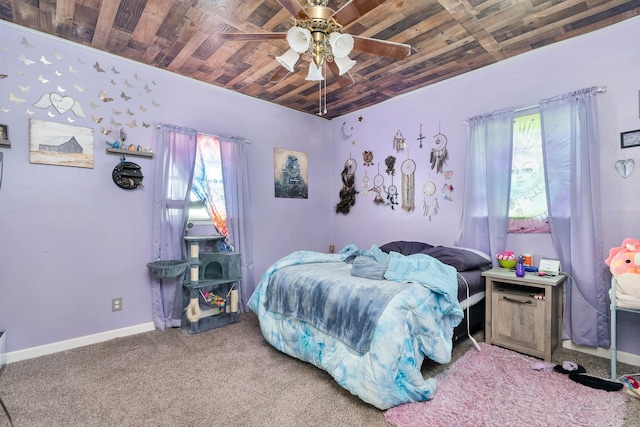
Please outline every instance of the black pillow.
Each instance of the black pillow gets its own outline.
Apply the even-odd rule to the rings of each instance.
[[[435,246],[425,243],[421,242],[403,241],[394,241],[385,244],[379,247],[380,250],[387,253],[392,252],[396,252],[406,256],[411,255],[417,253],[425,253],[424,250],[432,248]]]
[[[492,262],[486,258],[471,251],[463,249],[444,246],[436,246],[422,252],[433,257],[444,263],[455,267],[457,271],[466,271],[480,268],[491,264]]]

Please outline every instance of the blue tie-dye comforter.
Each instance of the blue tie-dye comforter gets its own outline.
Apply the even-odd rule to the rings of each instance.
[[[461,321],[463,314],[457,299],[457,281],[455,269],[427,255],[404,256],[396,253],[386,254],[374,246],[369,250],[361,251],[354,245],[349,245],[336,255],[307,251],[294,252],[278,261],[265,272],[249,302],[249,307],[258,314],[262,331],[268,342],[281,351],[322,368],[332,375],[339,384],[372,405],[384,409],[403,403],[429,400],[435,391],[435,379],[423,379],[420,369],[425,356],[439,363],[449,363],[451,356],[451,340],[453,328]],[[287,266],[310,264],[317,266],[324,264],[329,268],[343,270],[345,279],[351,282],[350,266],[343,262],[356,255],[367,256],[388,266],[384,276],[388,280],[400,283],[389,300],[384,302],[382,311],[366,345],[367,351],[355,351],[352,344],[335,333],[328,332],[322,322],[315,326],[306,321],[267,309],[272,277]],[[338,309],[349,311],[348,307]]]

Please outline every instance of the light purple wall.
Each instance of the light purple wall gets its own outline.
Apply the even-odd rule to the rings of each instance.
[[[151,322],[150,287],[145,264],[150,260],[152,179],[155,160],[127,157],[143,167],[145,188],[126,192],[112,184],[111,173],[119,157],[105,153],[106,139],[90,115],[94,113],[126,123],[134,116],[113,116],[111,108],[125,109],[129,105],[120,96],[120,89],[148,108],[153,99],[161,106],[136,113],[138,127],[126,130],[131,142],[154,146],[152,128],[142,128],[140,116],[148,123],[158,122],[189,126],[206,133],[240,135],[252,140],[250,151],[254,239],[254,281],[276,259],[297,249],[326,250],[331,243],[338,249],[351,242],[363,247],[398,239],[415,239],[437,244],[453,244],[460,219],[466,133],[463,121],[469,117],[505,107],[534,105],[542,98],[593,85],[607,85],[608,91],[599,98],[602,122],[602,206],[605,223],[605,249],[619,243],[624,237],[633,236],[640,203],[630,196],[638,171],[624,181],[612,167],[616,159],[637,157],[636,149],[619,150],[619,132],[640,128],[636,71],[640,65],[634,42],[640,35],[640,21],[633,20],[579,39],[567,41],[431,87],[329,122],[57,39],[0,22],[0,62],[8,78],[0,80],[0,123],[10,125],[11,150],[4,148],[4,178],[0,192],[0,328],[8,329],[8,352]],[[64,113],[61,120],[74,119],[74,124],[95,129],[93,170],[29,163],[29,117],[59,122],[60,116],[49,118],[46,111],[31,106],[45,93],[56,91],[59,84],[83,103],[96,99],[102,89],[114,94],[112,104],[94,110],[84,104],[86,120]],[[358,188],[363,177],[362,150],[372,150],[388,185],[391,179],[385,174],[384,157],[398,155],[398,166],[407,154],[392,151],[392,138],[399,129],[407,139],[410,156],[418,163],[415,213],[373,205],[373,195],[360,194],[349,215],[334,214],[341,184],[340,171],[349,154],[358,161]],[[309,200],[275,199],[273,185],[273,148],[288,148],[309,154]],[[440,131],[448,137],[450,159],[445,168],[454,172],[450,181],[432,171],[430,179],[437,183],[441,210],[430,221],[422,215],[422,185],[428,177],[429,151],[440,122]],[[553,257],[553,248],[543,236],[509,240],[511,249]],[[639,320],[621,315],[619,349],[640,355],[639,343],[629,335]],[[139,87],[128,94],[121,78],[136,74],[146,83],[155,81],[153,98]],[[123,296],[123,312],[111,313],[111,297]],[[454,186],[450,201],[442,200],[441,186],[446,182]],[[353,138],[343,139],[339,131],[343,122],[353,130]],[[419,124],[423,122],[424,148],[416,148]],[[56,85],[39,83],[37,76],[45,72]],[[99,74],[91,67],[97,60],[107,72]],[[9,101],[9,91],[26,102],[18,104]],[[36,63],[27,66],[18,59],[21,53]],[[72,88],[76,81],[86,90],[81,94]],[[377,166],[367,168],[372,182]],[[69,65],[81,71],[75,76],[68,71]],[[31,86],[30,92],[22,92],[17,85]],[[45,65],[39,60],[42,55],[53,64]],[[54,80],[56,67],[63,75]],[[401,189],[399,174],[393,181]],[[21,44],[24,36],[32,47]],[[111,66],[122,74],[113,74]]]
[[[617,159],[634,158],[640,169],[640,148],[621,149],[619,133],[640,128],[638,70],[640,66],[637,43],[640,38],[640,20],[636,18],[594,33],[537,50],[480,70],[466,74],[358,112],[333,120],[331,125],[335,144],[332,179],[333,201],[337,203],[342,165],[351,154],[358,161],[357,182],[360,192],[356,204],[348,215],[334,215],[332,220],[333,242],[339,248],[351,242],[363,248],[393,240],[407,239],[451,246],[456,238],[461,217],[466,143],[466,128],[463,124],[467,118],[513,106],[518,108],[536,105],[539,100],[590,86],[607,86],[607,92],[598,96],[600,119],[600,152],[602,212],[605,250],[620,244],[625,237],[639,237],[638,216],[640,212],[640,200],[637,196],[640,170],[624,180],[613,168]],[[399,129],[408,142],[408,154],[419,165],[416,174],[416,210],[412,213],[373,204],[373,193],[366,196],[361,191],[365,168],[362,164],[362,151],[371,150],[388,186],[391,178],[385,174],[384,159],[389,155],[398,156],[398,163],[406,158],[407,152],[396,153],[392,147],[393,137]],[[548,235],[513,236],[509,237],[508,248],[517,252],[532,252],[537,257],[556,257]],[[640,316],[620,312],[618,349],[640,355],[640,342],[636,339]],[[430,169],[429,154],[438,130],[447,136],[450,158],[445,168],[454,172],[450,180]],[[429,180],[437,182],[440,210],[430,221],[422,215],[422,184]],[[442,186],[448,183],[454,186],[451,201],[443,200]],[[424,148],[418,148],[419,123],[423,123]],[[353,138],[345,139],[340,131],[344,123],[348,133],[353,126]],[[366,169],[371,182],[378,169],[376,164]],[[393,182],[400,188],[399,174]]]
[[[44,35],[0,22],[0,70],[9,77],[0,80],[0,123],[9,125],[11,148],[0,148],[4,155],[4,173],[0,197],[0,328],[7,329],[7,351],[11,352],[97,333],[151,322],[150,279],[145,265],[151,260],[151,211],[155,160],[130,156],[126,159],[140,165],[145,176],[143,189],[124,190],[114,185],[111,175],[120,158],[105,152],[106,140],[113,141],[119,127],[109,125],[111,118],[123,124],[131,143],[155,147],[153,125],[146,129],[141,123],[170,123],[194,128],[201,132],[242,136],[252,141],[249,149],[253,212],[255,282],[269,265],[282,256],[297,249],[326,250],[329,244],[330,188],[324,184],[330,162],[329,127],[326,120],[297,112]],[[94,169],[35,164],[29,162],[29,118],[67,123],[68,116],[77,125],[94,129]],[[307,199],[275,199],[273,177],[274,147],[306,152],[309,158],[309,195]],[[52,92],[71,97],[81,102],[86,118],[32,106],[44,95]],[[110,300],[115,297],[123,297],[123,311],[112,313]],[[105,104],[97,98],[103,89],[115,100]],[[115,130],[106,138],[100,131],[101,125]],[[27,65],[19,59],[21,54],[35,63]],[[106,73],[98,73],[92,66],[97,62]],[[17,103],[9,100],[11,94],[26,101]],[[101,124],[94,123],[92,115],[104,118]],[[38,80],[39,74],[51,81],[45,84]],[[126,101],[121,97],[121,90],[133,99]],[[138,127],[126,127],[134,118]],[[146,92],[145,83],[154,92]],[[136,115],[126,114],[127,107]],[[93,109],[88,100],[99,106]],[[115,116],[112,108],[122,112]]]

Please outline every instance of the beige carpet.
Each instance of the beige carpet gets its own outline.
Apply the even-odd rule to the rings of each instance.
[[[256,316],[252,313],[244,313],[239,323],[193,335],[178,329],[150,332],[7,365],[0,379],[0,394],[12,415],[15,427],[60,426],[264,426],[387,426],[383,412],[365,403],[338,386],[329,375],[313,366],[280,353],[265,342],[260,332]],[[572,360],[586,367],[589,374],[607,377],[609,361],[559,348],[554,355],[554,361]],[[640,414],[640,399],[629,403],[626,426],[638,425]],[[433,377],[447,367],[425,362],[422,373]],[[454,348],[454,361],[473,346],[467,339]],[[636,372],[640,369],[620,364],[619,373]],[[10,426],[6,417],[0,411],[0,427]],[[482,341],[482,332],[475,337]]]

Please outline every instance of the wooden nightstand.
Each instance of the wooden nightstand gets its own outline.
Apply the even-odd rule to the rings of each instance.
[[[539,276],[534,273],[528,273],[522,278],[516,276],[514,271],[501,268],[495,268],[481,273],[486,279],[486,299],[485,340],[488,344],[493,344],[543,359],[547,362],[551,362],[551,354],[560,342],[562,323],[563,304],[562,287],[566,276],[562,274],[555,276]]]

